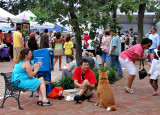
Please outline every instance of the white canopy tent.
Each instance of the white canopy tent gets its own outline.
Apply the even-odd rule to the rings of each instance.
[[[49,28],[53,28],[55,25],[51,23],[47,22],[46,22],[41,25],[37,23],[39,22],[36,22],[34,18],[37,16],[35,15],[29,10],[25,11],[23,11],[23,12],[15,16],[18,18],[23,20],[24,21],[29,21],[30,25],[30,29],[40,29]]]
[[[26,11],[23,11],[23,12],[15,16],[17,17],[17,18],[22,20],[25,21],[35,21],[34,17],[35,19],[36,15],[35,15],[29,10]],[[32,19],[32,18],[33,18],[34,19]]]
[[[22,21],[21,19],[15,18],[17,17],[12,14],[8,12],[1,8],[0,9],[0,22],[10,22],[21,23]]]

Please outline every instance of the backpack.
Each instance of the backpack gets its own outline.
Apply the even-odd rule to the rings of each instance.
[[[59,96],[59,91],[62,91],[64,89],[61,87],[54,87],[52,91],[52,92],[49,93],[48,97],[54,99],[54,98],[58,98]]]

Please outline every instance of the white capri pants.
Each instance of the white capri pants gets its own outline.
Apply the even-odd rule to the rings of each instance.
[[[122,66],[128,71],[130,75],[135,75],[135,77],[137,73],[137,69],[134,63],[133,62],[128,60],[128,58],[127,58],[124,60],[123,58],[119,57],[119,60]]]

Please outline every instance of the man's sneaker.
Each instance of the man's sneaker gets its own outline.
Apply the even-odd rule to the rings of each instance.
[[[78,95],[77,94],[74,98],[74,104],[78,104],[80,99],[80,96]]]

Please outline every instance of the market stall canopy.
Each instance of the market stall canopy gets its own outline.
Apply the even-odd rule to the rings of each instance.
[[[15,31],[17,29],[13,28],[0,28],[0,30],[5,31]]]
[[[15,16],[18,17],[16,18],[26,21],[35,21],[35,19],[33,19],[37,16],[35,15],[29,10],[25,11],[23,11],[23,12]]]
[[[50,31],[54,31],[54,26],[55,28],[55,30],[56,32],[67,31],[67,29],[62,27],[63,26],[61,26],[54,22],[55,23],[51,23],[55,25],[51,28],[48,28],[49,33]],[[41,29],[41,31],[44,31],[44,29]],[[50,27],[52,26],[47,26]]]
[[[20,19],[16,18],[16,16],[12,14],[1,8],[0,9],[0,22],[11,22],[20,23],[23,21]]]
[[[56,26],[54,24],[47,22],[46,22],[41,25],[37,23],[39,22],[36,22],[30,21],[30,28],[33,29],[41,29],[50,28],[54,28]]]

